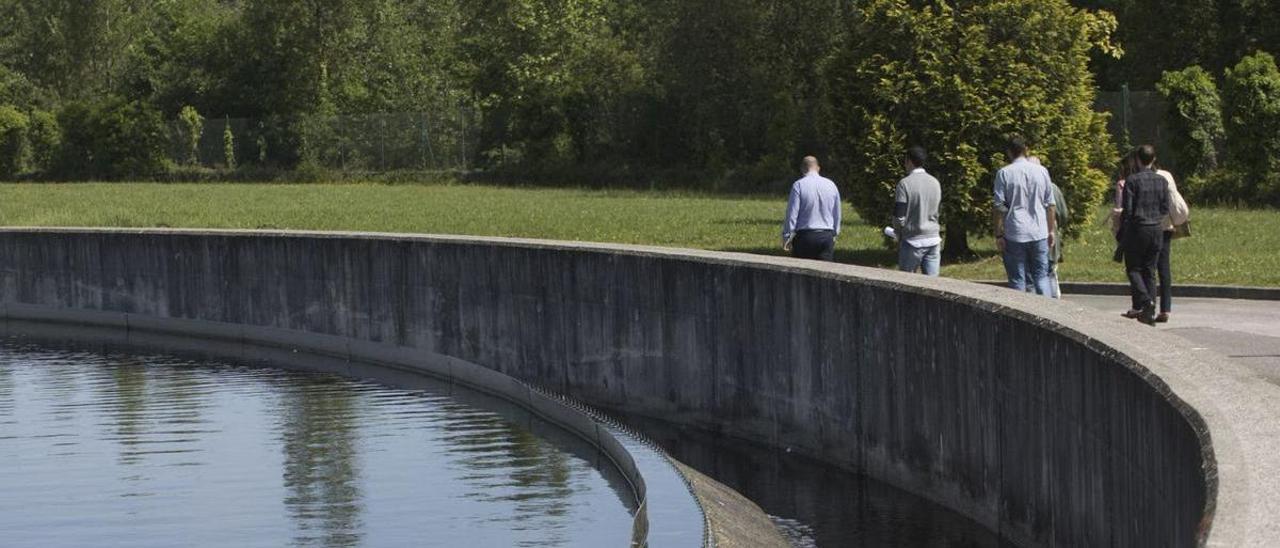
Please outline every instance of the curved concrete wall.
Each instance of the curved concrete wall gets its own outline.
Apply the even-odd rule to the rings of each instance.
[[[401,346],[458,358],[595,404],[721,430],[797,450],[861,470],[957,509],[1021,544],[1157,546],[1272,544],[1280,538],[1266,527],[1277,480],[1265,472],[1280,452],[1244,427],[1271,418],[1268,387],[1247,373],[1201,362],[1186,347],[1159,333],[1006,290],[838,265],[718,253],[526,241],[394,235],[242,232],[11,230],[0,233],[0,298],[4,303],[130,313],[140,318],[173,318],[265,327]]]

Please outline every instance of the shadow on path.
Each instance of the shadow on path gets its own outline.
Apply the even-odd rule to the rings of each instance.
[[[879,247],[858,249],[835,249],[835,262],[841,263],[883,268],[896,268],[898,258],[896,248],[890,249]],[[777,256],[784,256],[789,255],[778,247],[737,247],[721,248],[717,251],[735,252]],[[994,250],[976,251],[970,258],[960,261],[943,258],[943,266],[976,263],[1000,258]]]

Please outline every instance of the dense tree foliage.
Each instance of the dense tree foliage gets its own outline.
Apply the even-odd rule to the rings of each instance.
[[[1227,138],[1227,156],[1231,163],[1230,170],[1238,174],[1237,199],[1266,201],[1280,206],[1280,71],[1274,58],[1265,52],[1243,58],[1235,67],[1226,71],[1223,89],[1224,115]]]
[[[1198,64],[1221,81],[1226,69],[1256,50],[1280,51],[1280,0],[699,0],[0,0],[0,170],[4,176],[121,177],[164,171],[244,166],[246,170],[377,169],[388,156],[448,156],[445,164],[529,179],[668,184],[745,191],[782,188],[794,174],[796,157],[816,153],[847,183],[856,205],[873,218],[886,214],[884,186],[895,180],[897,151],[910,140],[928,145],[948,186],[945,214],[955,236],[984,227],[988,181],[1005,132],[1027,133],[1081,215],[1097,200],[1112,150],[1090,105],[1094,81],[1082,60],[1089,58],[1103,88],[1152,89],[1163,73]],[[1171,99],[1198,122],[1211,125],[1212,105],[1185,97],[1205,80],[1167,82]],[[1195,128],[1185,128],[1178,156],[1197,154],[1196,165],[1211,166],[1214,149]],[[460,145],[446,154],[423,145],[432,131]],[[1253,115],[1251,135],[1264,135],[1268,118]],[[387,113],[408,113],[393,127]],[[1239,123],[1225,135],[1245,135]]]
[[[1177,160],[1177,169],[1175,173],[1179,179],[1204,176],[1219,166],[1217,149],[1224,136],[1221,102],[1217,86],[1210,74],[1200,66],[1192,66],[1182,70],[1165,72],[1156,88],[1167,101],[1166,121],[1170,131],[1171,152]]]
[[[1091,109],[1095,89],[1088,66],[1090,50],[1111,48],[1108,37],[1114,22],[1108,17],[1071,7],[1065,0],[952,2],[893,0],[862,1],[852,20],[849,38],[828,67],[832,104],[830,138],[855,207],[864,218],[886,224],[892,209],[894,183],[902,176],[900,158],[907,145],[919,144],[934,152],[929,169],[944,183],[942,214],[951,253],[966,252],[966,235],[988,226],[994,172],[1006,163],[1000,152],[1008,136],[1018,134],[1027,138],[1072,205],[1072,225],[1078,229],[1100,200],[1108,182],[1106,174],[1097,168],[1111,162],[1104,117]]]
[[[1220,74],[1244,56],[1258,50],[1280,52],[1280,0],[1072,0],[1077,5],[1091,9],[1110,11],[1117,16],[1119,23],[1116,40],[1127,53],[1123,57],[1095,56],[1095,65],[1101,88],[1115,90],[1125,83],[1134,89],[1151,90],[1164,72],[1195,65],[1204,66],[1211,74]]]

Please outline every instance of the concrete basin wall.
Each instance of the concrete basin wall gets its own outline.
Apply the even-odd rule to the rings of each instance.
[[[1261,382],[1236,370],[1221,375],[1163,334],[1008,290],[853,267],[742,255],[618,246],[454,237],[264,232],[9,229],[0,233],[0,300],[8,303],[263,327],[388,344],[461,359],[599,406],[710,428],[796,450],[867,473],[952,507],[1021,544],[1079,546],[1165,546],[1267,544],[1277,538],[1260,523],[1275,482],[1258,482],[1259,449],[1241,425],[1265,416]],[[1224,409],[1217,404],[1225,397],[1253,399]]]

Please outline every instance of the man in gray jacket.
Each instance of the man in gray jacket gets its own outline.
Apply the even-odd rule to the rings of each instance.
[[[914,146],[906,151],[902,164],[909,175],[899,181],[896,188],[893,226],[899,241],[899,269],[906,272],[920,271],[929,276],[939,275],[941,238],[938,219],[941,194],[939,181],[924,170],[928,155],[922,147]]]

